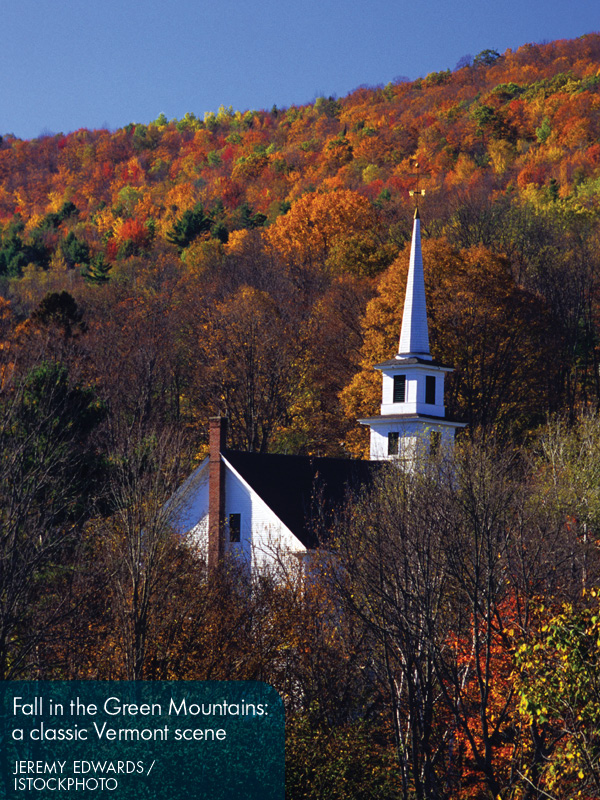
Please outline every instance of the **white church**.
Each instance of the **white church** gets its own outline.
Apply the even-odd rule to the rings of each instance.
[[[398,353],[390,360],[374,366],[383,373],[380,415],[358,420],[370,428],[370,461],[248,453],[227,449],[227,420],[221,417],[210,419],[209,455],[175,495],[177,530],[189,535],[201,552],[206,553],[209,568],[215,567],[223,556],[240,556],[254,571],[273,568],[282,555],[306,556],[318,546],[318,533],[325,517],[346,500],[349,492],[368,484],[382,461],[394,461],[409,470],[420,454],[453,445],[456,430],[466,424],[446,419],[444,401],[444,378],[453,368],[435,362],[430,354],[419,214],[417,207],[414,220],[409,269]]]

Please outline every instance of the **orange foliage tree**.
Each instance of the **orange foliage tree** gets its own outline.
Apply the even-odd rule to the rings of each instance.
[[[423,242],[423,250],[432,354],[439,360],[454,367],[456,371],[448,381],[446,400],[449,412],[460,415],[469,422],[470,427],[496,427],[505,431],[511,426],[526,426],[540,417],[548,407],[552,338],[549,314],[538,299],[515,284],[506,260],[480,247],[457,251],[441,239]],[[364,320],[364,343],[361,370],[343,392],[342,401],[349,417],[369,416],[375,412],[380,399],[380,377],[372,369],[373,365],[384,361],[397,351],[406,282],[408,254],[407,250],[380,279],[377,297],[370,301]],[[351,447],[359,453],[364,446],[365,437],[355,434],[350,440]]]
[[[358,234],[368,235],[375,225],[375,216],[369,202],[358,193],[348,190],[340,190],[329,194],[307,193],[295,202],[288,213],[278,218],[267,234],[268,240],[275,252],[286,261],[316,269],[324,269],[330,255],[334,249]]]

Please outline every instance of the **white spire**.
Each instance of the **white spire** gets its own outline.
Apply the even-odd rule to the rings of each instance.
[[[402,322],[398,356],[403,358],[412,357],[419,357],[427,360],[431,360],[429,345],[427,315],[423,266],[421,249],[420,222],[418,207],[415,212],[410,258],[410,262]]]

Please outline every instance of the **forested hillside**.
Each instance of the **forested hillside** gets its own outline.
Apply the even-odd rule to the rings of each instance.
[[[80,343],[90,354],[90,376],[115,403],[138,403],[139,413],[169,415],[198,427],[211,411],[228,410],[237,447],[329,453],[361,449],[360,435],[341,422],[338,396],[358,371],[394,351],[404,261],[395,262],[410,233],[416,159],[426,193],[421,210],[429,243],[427,265],[435,353],[458,368],[450,392],[450,408],[474,425],[512,424],[519,432],[536,425],[546,412],[597,404],[600,393],[596,329],[600,152],[600,36],[589,35],[577,40],[525,46],[502,54],[487,50],[459,69],[434,73],[421,80],[358,89],[343,99],[319,98],[310,106],[242,113],[222,108],[216,114],[128,126],[115,132],[83,130],[24,142],[5,135],[0,150],[0,267],[8,322],[29,319],[46,292],[67,290],[76,300],[87,330]],[[369,374],[355,378],[344,402],[348,416],[375,403]],[[131,348],[142,341],[153,370]],[[362,330],[361,321],[369,297],[383,293],[369,308]],[[240,342],[261,355],[249,360]],[[145,391],[148,403],[130,396]]]
[[[216,113],[130,125],[114,132],[81,130],[23,142],[5,133],[0,149],[0,678],[267,679],[283,694],[288,713],[289,798],[594,798],[600,796],[598,605],[600,518],[600,186],[600,33],[574,40],[529,45],[501,54],[489,49],[450,70],[286,109]],[[232,447],[252,451],[364,457],[367,437],[355,419],[377,411],[382,377],[371,369],[397,350],[417,178],[426,193],[420,204],[433,357],[457,368],[447,381],[447,410],[470,423],[452,464],[433,460],[412,476],[393,469],[367,497],[355,498],[332,532],[345,579],[327,574],[313,585],[249,582],[234,566],[208,581],[203,564],[171,533],[168,499],[206,452],[207,420],[217,412],[229,416]]]

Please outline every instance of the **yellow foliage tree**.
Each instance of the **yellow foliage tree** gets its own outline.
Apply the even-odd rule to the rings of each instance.
[[[361,195],[348,189],[343,189],[328,194],[308,193],[297,200],[286,215],[280,216],[268,232],[268,241],[276,254],[293,263],[315,268],[324,268],[329,255],[334,248],[352,237],[370,234],[376,226],[376,218],[369,201]]]

